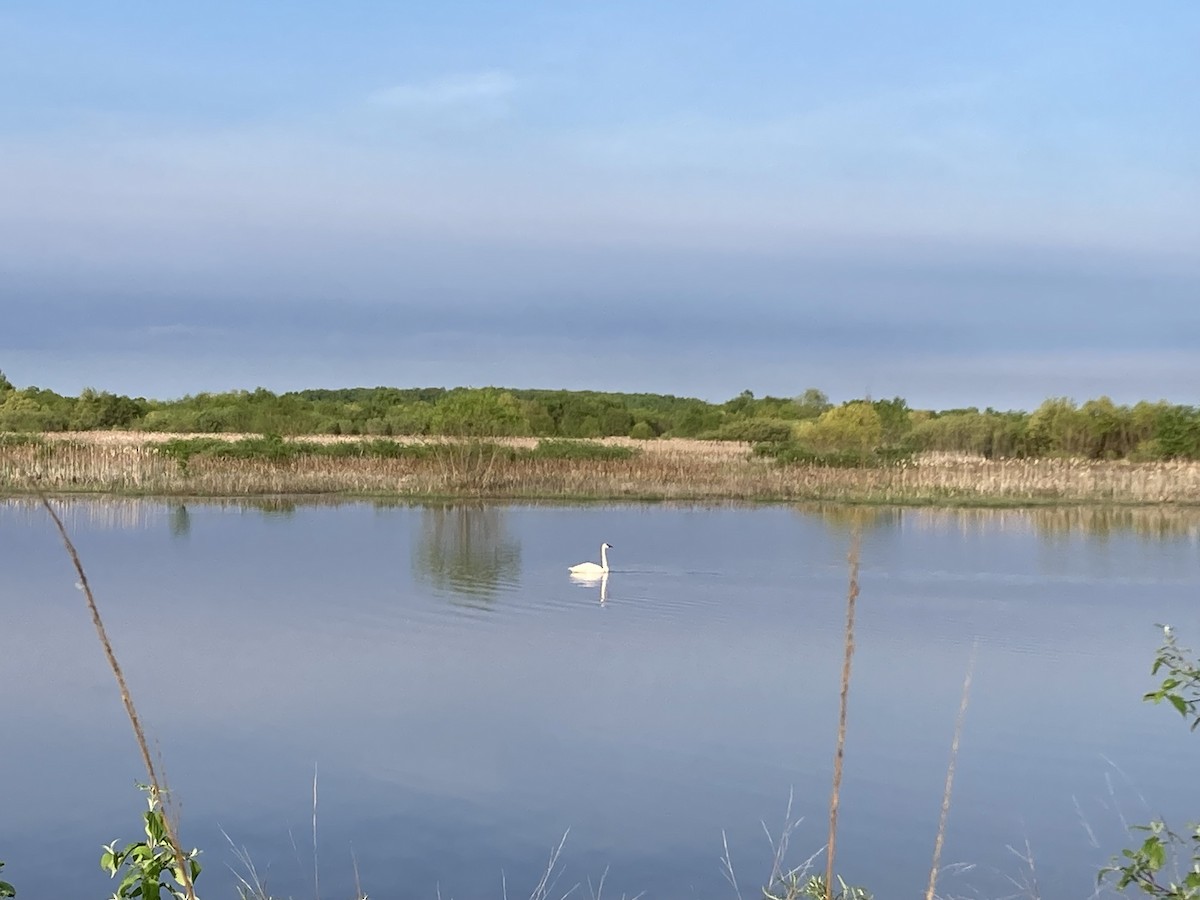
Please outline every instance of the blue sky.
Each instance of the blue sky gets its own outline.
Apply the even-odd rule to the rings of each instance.
[[[104,4],[6,1],[0,12],[0,366],[12,381],[74,393],[86,386],[157,397],[229,388],[473,384],[661,391],[723,400],[743,390],[787,396],[816,385],[835,398],[903,395],[915,406],[1033,407],[1048,395],[1195,401],[1200,355],[1200,61],[1200,7],[1190,2],[930,3],[310,3]]]

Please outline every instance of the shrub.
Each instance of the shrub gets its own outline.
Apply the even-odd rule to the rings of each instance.
[[[787,441],[792,437],[793,431],[792,424],[786,421],[776,419],[750,418],[726,423],[716,430],[700,435],[705,439],[760,443],[764,442],[775,443]]]
[[[532,458],[579,460],[629,460],[640,453],[638,449],[615,445],[602,444],[597,442],[573,440],[540,440],[534,449],[526,452]]]
[[[771,458],[780,464],[810,465],[832,468],[865,468],[890,465],[910,459],[913,452],[907,448],[882,448],[872,451],[852,450],[816,450],[798,441],[778,441],[756,443],[752,451],[755,456]]]

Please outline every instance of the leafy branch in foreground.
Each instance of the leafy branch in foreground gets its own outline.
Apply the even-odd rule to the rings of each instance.
[[[106,845],[100,861],[101,868],[114,877],[124,868],[124,874],[113,896],[113,900],[160,900],[164,891],[176,900],[195,900],[194,883],[201,870],[197,848],[181,856],[188,869],[185,873],[178,861],[179,855],[169,836],[167,824],[157,790],[153,786],[140,785],[147,795],[149,808],[144,815],[145,840],[128,844],[122,849],[117,849],[117,842]]]
[[[836,900],[872,900],[872,895],[863,888],[847,885],[841,878],[837,876],[838,890],[830,891],[823,876],[815,874],[804,879],[795,873],[787,873],[779,882],[763,890],[765,900],[827,900],[830,896]]]
[[[1115,859],[1113,865],[1101,871],[1101,879],[1107,875],[1119,873],[1116,886],[1121,892],[1131,885],[1137,887],[1142,893],[1165,900],[1193,900],[1200,897],[1200,826],[1194,826],[1191,834],[1186,837],[1172,831],[1159,819],[1146,826],[1134,826],[1135,830],[1147,832],[1148,836],[1138,848],[1121,851],[1126,862],[1120,866]],[[1179,880],[1164,881],[1161,874],[1171,857],[1187,856],[1190,842],[1191,869],[1179,876]]]
[[[7,900],[7,898],[12,898],[16,896],[16,891],[12,884],[5,881],[0,880],[0,900]],[[4,868],[4,862],[0,860],[0,869]]]
[[[1191,719],[1190,730],[1195,731],[1200,724],[1200,665],[1191,656],[1191,651],[1179,647],[1170,626],[1162,626],[1165,641],[1159,650],[1150,673],[1156,675],[1165,668],[1167,676],[1156,691],[1148,692],[1142,699],[1157,704],[1166,699],[1185,719]]]
[[[1115,876],[1117,890],[1124,891],[1133,885],[1143,894],[1163,900],[1200,900],[1200,824],[1190,825],[1187,835],[1172,831],[1162,820],[1154,820],[1149,825],[1135,826],[1135,830],[1146,833],[1146,839],[1135,849],[1127,849],[1099,874],[1099,880]],[[1157,704],[1166,699],[1185,719],[1191,719],[1191,730],[1195,731],[1200,722],[1200,668],[1190,651],[1179,647],[1169,626],[1162,626],[1164,640],[1157,653],[1151,671],[1155,676],[1165,671],[1165,677],[1157,690],[1145,694],[1143,700]]]

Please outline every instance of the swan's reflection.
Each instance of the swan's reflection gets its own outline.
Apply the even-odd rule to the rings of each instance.
[[[586,573],[572,573],[568,576],[573,583],[582,587],[593,587],[598,585],[600,590],[599,595],[599,601],[601,604],[605,603],[608,597],[608,588],[609,572],[605,571],[599,575]]]

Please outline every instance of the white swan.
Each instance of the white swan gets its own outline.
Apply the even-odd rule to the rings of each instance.
[[[612,549],[612,546],[606,542],[601,544],[601,564],[599,565],[593,562],[585,562],[569,567],[571,573],[582,575],[599,575],[608,573],[609,567],[606,553],[607,549]]]

